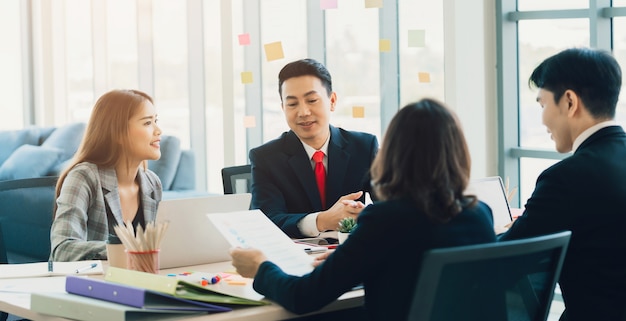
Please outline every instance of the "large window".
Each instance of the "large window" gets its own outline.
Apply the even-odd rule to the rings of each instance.
[[[18,129],[24,126],[24,113],[27,111],[22,100],[22,53],[21,46],[20,1],[0,1],[0,38],[0,70],[2,70],[0,77],[0,111],[3,115],[0,118],[0,130],[11,129]]]
[[[503,145],[500,157],[502,165],[500,169],[501,174],[512,177],[514,182],[519,185],[519,199],[514,200],[514,204],[523,206],[534,189],[536,178],[545,169],[568,155],[555,153],[554,144],[541,121],[541,109],[536,102],[537,89],[528,87],[528,79],[533,69],[546,58],[564,49],[572,47],[593,47],[611,51],[624,68],[626,64],[626,18],[622,12],[611,10],[611,1],[587,0],[567,0],[551,1],[529,0],[498,0],[503,12],[496,13],[502,17],[497,27],[502,31],[498,41],[500,56],[498,57],[501,67],[499,96],[503,103],[499,108],[504,116],[501,120],[504,135],[514,135],[517,139],[505,139],[508,143]],[[622,98],[618,103],[617,120],[622,126],[626,125],[626,101]],[[626,0],[612,1],[613,6],[626,6]],[[506,108],[510,106],[517,106],[517,114]],[[511,76],[516,76],[517,82],[510,83]],[[594,9],[594,5],[605,8]],[[507,130],[515,127],[517,131]],[[623,89],[621,97],[625,97]]]
[[[222,1],[117,0],[87,1],[81,0],[31,1],[33,8],[18,0],[0,1],[0,28],[6,32],[0,33],[0,87],[2,114],[0,129],[19,128],[29,124],[57,126],[76,121],[87,121],[95,100],[107,91],[120,88],[137,88],[153,96],[164,134],[178,136],[183,148],[191,148],[196,152],[197,185],[214,193],[221,193],[221,167],[248,163],[248,150],[275,138],[288,128],[280,106],[277,77],[279,70],[288,62],[307,57],[315,58],[326,64],[333,77],[333,86],[340,100],[330,122],[337,126],[372,133],[381,138],[387,122],[400,105],[427,96],[443,99],[443,4],[426,0],[338,1],[335,8],[332,2],[304,0]],[[267,56],[278,52],[265,46],[280,44],[279,57]]]

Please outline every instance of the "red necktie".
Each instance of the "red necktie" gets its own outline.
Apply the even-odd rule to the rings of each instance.
[[[321,200],[323,208],[327,207],[326,206],[326,202],[325,181],[326,173],[325,168],[323,163],[324,153],[321,151],[316,151],[312,158],[315,163],[315,167],[314,171]]]

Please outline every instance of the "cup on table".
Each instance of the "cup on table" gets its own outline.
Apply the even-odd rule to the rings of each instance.
[[[145,272],[150,273],[158,274],[159,270],[159,248],[154,250],[142,251],[132,251],[126,250],[127,262],[126,260],[127,269]]]
[[[126,268],[127,259],[126,256],[125,248],[121,241],[117,236],[113,234],[109,234],[108,239],[106,243],[107,257],[109,267],[110,266],[121,268]]]

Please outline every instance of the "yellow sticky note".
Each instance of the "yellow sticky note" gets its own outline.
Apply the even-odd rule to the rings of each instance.
[[[241,72],[241,81],[244,85],[245,84],[253,83],[253,73],[251,72]]]
[[[255,116],[244,116],[243,122],[244,128],[251,128],[256,127],[256,121]]]
[[[267,61],[271,61],[280,59],[284,58],[283,47],[282,49],[282,44],[279,40],[279,42],[275,42],[266,44],[264,46]]]
[[[391,41],[388,39],[380,39],[379,42],[379,48],[380,52],[387,52],[391,51]]]
[[[365,111],[364,106],[353,106],[352,109],[352,117],[355,118],[364,118],[365,116]]]
[[[383,0],[365,0],[365,8],[382,8],[383,6]]]
[[[425,30],[408,30],[408,47],[424,47],[425,45]]]
[[[430,83],[430,73],[426,72],[419,72],[418,74],[418,78],[420,83]]]

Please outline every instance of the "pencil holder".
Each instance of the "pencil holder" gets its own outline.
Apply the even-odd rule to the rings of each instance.
[[[127,269],[151,273],[158,274],[159,270],[159,251],[157,248],[156,250],[142,251],[130,251],[126,250],[127,258]]]

